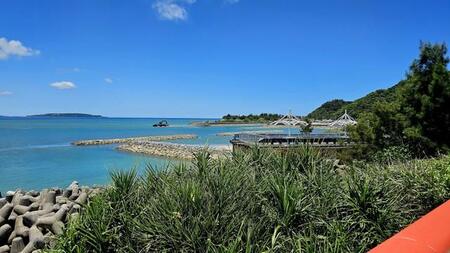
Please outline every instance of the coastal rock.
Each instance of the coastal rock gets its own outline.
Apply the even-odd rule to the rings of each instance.
[[[80,187],[79,183],[74,181],[64,190],[57,188],[45,189],[40,192],[34,191],[25,192],[20,190],[7,192],[5,198],[0,198],[0,253],[5,252],[11,252],[31,253],[43,248],[46,243],[51,243],[53,236],[62,234],[66,222],[71,218],[75,218],[92,195],[99,193],[102,188],[100,187],[91,188],[87,187]]]

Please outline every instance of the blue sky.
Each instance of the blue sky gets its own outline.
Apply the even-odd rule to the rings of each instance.
[[[303,1],[299,0],[31,0],[2,0],[0,11],[0,115],[22,115],[51,112],[83,112],[109,116],[172,117],[217,117],[227,113],[242,114],[268,112],[285,113],[290,109],[297,114],[305,114],[329,99],[338,98],[352,100],[376,89],[389,87],[403,78],[411,62],[417,56],[419,41],[450,42],[450,0],[372,0]]]

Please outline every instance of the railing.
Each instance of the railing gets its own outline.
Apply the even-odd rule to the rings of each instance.
[[[289,141],[314,140],[324,140],[328,139],[345,140],[349,139],[348,133],[330,133],[312,134],[314,133],[309,134],[303,133],[305,134],[260,134],[238,133],[240,134],[235,134],[233,140],[251,143],[257,143],[265,141],[276,140],[280,140],[280,139]]]
[[[422,253],[445,253],[450,252],[450,199],[418,220],[396,234],[373,249],[368,253],[407,253],[411,252]]]
[[[251,134],[241,133],[239,134],[235,134],[233,140],[243,141],[244,142],[257,143],[263,138],[261,134]]]

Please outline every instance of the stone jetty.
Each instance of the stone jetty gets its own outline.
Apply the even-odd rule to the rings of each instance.
[[[194,153],[207,149],[211,154],[213,159],[231,152],[231,146],[226,145],[220,146],[209,146],[191,145],[171,143],[155,142],[134,142],[132,143],[126,144],[118,146],[117,149],[122,151],[138,153],[147,155],[168,157],[171,158],[187,160],[194,158]]]
[[[112,139],[86,140],[71,143],[74,145],[79,146],[98,145],[121,144],[116,148],[121,151],[137,153],[147,155],[186,160],[194,159],[194,154],[205,149],[206,148],[211,154],[213,159],[231,152],[231,146],[227,145],[217,146],[210,146],[192,145],[164,142],[165,141],[184,139],[196,139],[198,135],[188,134],[183,135],[152,136],[142,137]]]
[[[73,142],[72,145],[81,146],[98,145],[121,144],[117,148],[118,150],[123,151],[155,156],[159,156],[178,159],[188,160],[194,158],[194,153],[198,152],[207,148],[213,157],[214,158],[227,153],[231,150],[231,146],[214,146],[206,147],[199,145],[190,145],[166,142],[163,141],[186,139],[196,139],[198,135],[190,134],[179,134],[175,135],[153,136],[127,138],[95,140],[88,140]]]
[[[198,135],[188,134],[180,134],[176,135],[154,136],[135,137],[127,138],[106,139],[84,140],[77,141],[72,143],[72,145],[80,146],[97,145],[102,145],[119,144],[139,142],[151,142],[166,141],[184,139],[196,139]]]
[[[34,191],[30,191],[26,192],[21,190],[7,192],[4,198],[0,198],[0,253],[24,253],[39,252],[36,250],[44,248],[46,244],[50,244],[55,236],[62,234],[65,225],[69,219],[76,219],[81,209],[88,201],[90,197],[100,192],[103,188],[97,187],[92,188],[86,187],[80,187],[79,183],[75,181],[65,189],[55,188],[45,189],[40,192]]]

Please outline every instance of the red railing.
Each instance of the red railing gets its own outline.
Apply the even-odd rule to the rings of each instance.
[[[441,205],[424,216],[399,232],[370,251],[368,253],[450,253],[450,200]]]

